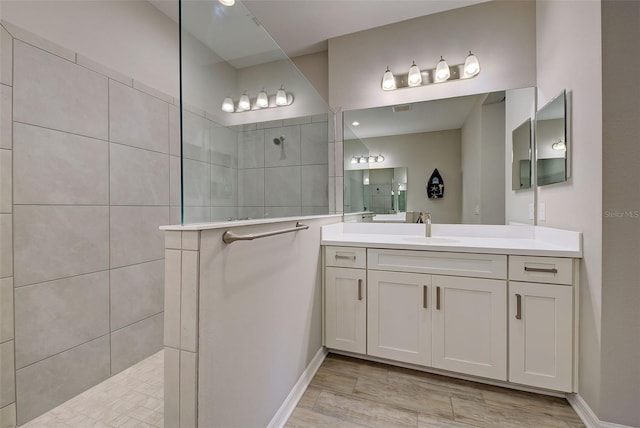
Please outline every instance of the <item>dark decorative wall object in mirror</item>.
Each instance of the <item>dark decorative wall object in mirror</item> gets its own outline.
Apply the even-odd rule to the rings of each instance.
[[[531,124],[531,119],[527,117],[527,120],[512,131],[512,151],[513,155],[512,164],[512,190],[530,189],[532,180],[531,177],[531,159],[532,149],[531,145],[532,141],[531,134],[532,129]]]

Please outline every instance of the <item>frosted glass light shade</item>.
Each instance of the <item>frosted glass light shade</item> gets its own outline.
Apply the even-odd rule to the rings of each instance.
[[[450,70],[448,65],[446,61],[445,61],[442,56],[436,67],[436,81],[440,82],[448,80],[450,76]]]
[[[268,107],[269,102],[268,101],[268,97],[267,93],[263,90],[259,92],[258,97],[257,95],[256,106],[259,108],[264,108]]]
[[[234,105],[233,101],[231,97],[225,97],[222,104],[222,110],[225,112],[230,112],[228,113],[234,112]]]
[[[241,111],[249,110],[250,108],[250,100],[247,94],[245,92],[240,98],[238,104],[238,110],[243,110]]]
[[[409,86],[411,87],[420,86],[422,82],[422,76],[419,67],[415,64],[414,60],[413,63],[408,72],[408,77],[407,81]]]
[[[387,68],[383,76],[382,83],[382,89],[385,90],[391,90],[396,89],[395,77],[388,67]]]
[[[219,0],[220,3],[225,6],[233,6],[235,4],[235,0]]]
[[[479,73],[480,69],[479,61],[476,56],[469,51],[469,54],[466,59],[464,65],[464,70],[465,76],[469,77],[474,76]]]
[[[284,106],[288,104],[287,101],[287,95],[283,87],[281,87],[276,93],[276,95],[275,104],[279,106]]]

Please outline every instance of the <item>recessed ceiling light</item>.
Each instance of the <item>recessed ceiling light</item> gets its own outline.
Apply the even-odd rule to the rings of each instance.
[[[233,6],[235,4],[235,0],[219,0],[220,3],[225,6]]]
[[[361,124],[357,121],[353,121],[355,122],[352,122],[352,126],[358,126]]]

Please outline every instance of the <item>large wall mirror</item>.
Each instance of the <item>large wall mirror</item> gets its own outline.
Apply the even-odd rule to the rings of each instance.
[[[515,191],[512,187],[512,166],[515,148],[521,143],[513,143],[514,133],[524,123],[530,123],[535,113],[535,88],[523,88],[454,98],[350,111],[344,112],[344,213],[370,213],[374,220],[415,221],[415,213],[430,212],[435,223],[499,224],[533,224],[534,200],[533,186],[524,184]],[[429,199],[424,187],[436,168],[444,181],[444,198]],[[531,153],[531,137],[526,152]]]
[[[567,169],[568,150],[566,116],[566,94],[564,90],[561,93],[539,110],[536,116],[536,167],[537,185],[540,186],[567,181],[568,176]]]

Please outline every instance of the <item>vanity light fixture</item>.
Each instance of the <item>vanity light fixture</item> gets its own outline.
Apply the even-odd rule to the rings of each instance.
[[[354,121],[350,124],[353,126],[359,126],[360,124],[360,122],[356,121]]]
[[[269,96],[263,87],[256,98],[252,100],[246,91],[243,92],[238,101],[237,106],[235,105],[232,97],[230,96],[225,97],[221,106],[222,111],[229,113],[238,113],[265,109],[291,105],[294,101],[293,94],[286,92],[282,86],[276,93],[276,95]]]
[[[442,56],[441,57],[436,67],[436,72],[435,79],[437,82],[441,82],[445,81],[449,79],[451,75],[450,70],[448,63],[444,60]]]
[[[246,90],[240,97],[238,104],[238,111],[243,111],[250,110],[250,100],[246,92]]]
[[[278,106],[282,106],[287,105],[287,95],[284,89],[284,86],[280,86],[282,87],[276,92],[276,96],[275,103]]]
[[[383,76],[381,84],[382,90],[388,91],[410,87],[418,87],[436,83],[440,83],[448,81],[473,78],[479,74],[481,69],[477,56],[470,51],[464,62],[465,63],[450,66],[442,55],[434,69],[420,69],[414,60],[407,73],[408,74],[394,75],[388,65]]]
[[[411,67],[409,69],[408,74],[408,78],[407,80],[410,87],[420,86],[422,82],[422,77],[420,69],[419,69],[414,60]]]
[[[235,109],[233,101],[231,97],[225,97],[222,104],[222,110],[229,113],[234,112]]]
[[[256,100],[256,107],[260,108],[264,108],[268,107],[269,103],[267,94],[263,88],[259,93]]]
[[[564,141],[560,140],[560,141],[553,143],[552,146],[551,146],[553,150],[560,151],[565,151],[566,149],[566,145]]]
[[[465,60],[464,67],[464,73],[466,77],[470,77],[474,76],[480,72],[480,67],[479,62],[476,56],[469,50],[469,54]]]
[[[383,76],[382,81],[382,89],[385,90],[392,90],[396,89],[396,84],[395,77],[391,71],[390,70],[389,66],[387,66],[387,68]]]
[[[235,4],[235,0],[219,0],[219,4],[220,3],[225,6],[229,6],[229,7],[234,5]]]

